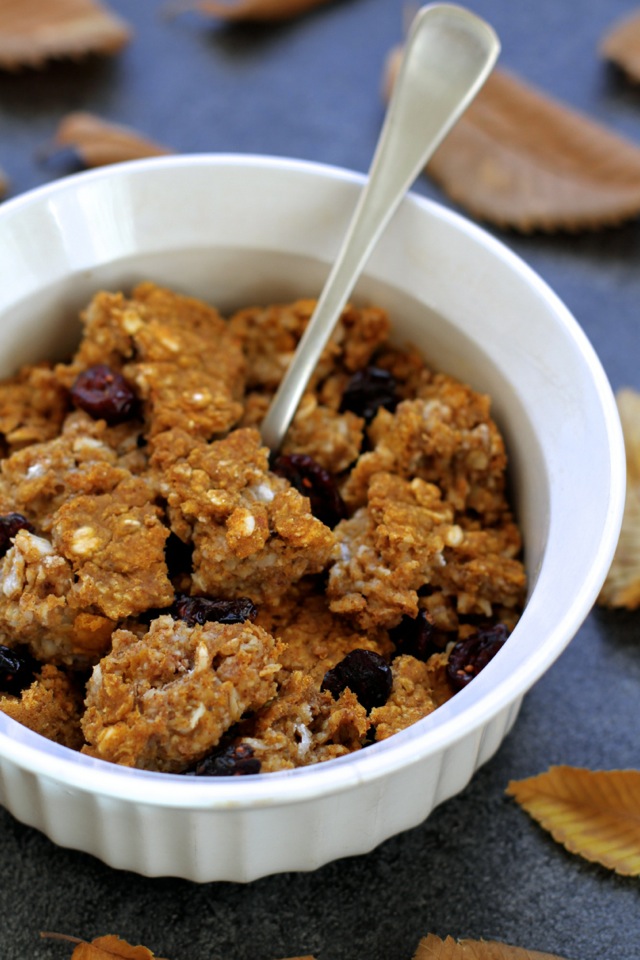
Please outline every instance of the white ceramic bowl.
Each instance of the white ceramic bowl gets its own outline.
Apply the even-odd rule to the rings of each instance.
[[[624,496],[624,452],[614,399],[596,356],[576,321],[538,276],[486,232],[436,204],[409,195],[388,228],[354,293],[354,302],[375,302],[389,310],[398,339],[415,341],[432,364],[491,394],[496,418],[507,438],[515,502],[525,541],[530,594],[523,617],[503,650],[468,687],[430,716],[400,734],[357,754],[309,768],[242,778],[191,778],[119,768],[54,745],[0,714],[0,800],[17,818],[45,832],[55,843],[89,852],[111,865],[149,875],[175,875],[197,881],[246,881],[275,872],[309,870],[336,858],[364,853],[394,834],[420,823],[436,805],[460,791],[480,765],[493,755],[514,722],[523,696],[566,646],[587,615],[607,571],[618,534]],[[20,363],[64,355],[73,341],[77,312],[98,288],[124,288],[148,278],[207,299],[222,309],[318,294],[362,186],[362,177],[345,171],[283,159],[219,155],[153,159],[82,174],[47,186],[0,206],[0,376],[10,374]]]

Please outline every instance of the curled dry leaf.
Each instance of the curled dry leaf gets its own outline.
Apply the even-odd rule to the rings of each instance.
[[[232,21],[270,21],[291,19],[332,0],[178,0],[168,8],[175,13],[191,10],[196,10],[204,14]]]
[[[599,47],[599,51],[602,57],[614,63],[624,71],[631,80],[640,82],[640,11],[636,10],[630,15],[616,21],[602,39]]]
[[[494,941],[461,940],[457,941],[450,937],[442,940],[434,935],[430,934],[421,940],[413,960],[563,960],[556,955],[523,949]]]
[[[611,565],[597,602],[604,606],[636,609],[640,607],[640,393],[628,388],[618,391],[616,397],[626,447],[627,479],[626,498],[620,536]]]
[[[129,42],[131,35],[129,26],[104,5],[94,0],[49,0],[45,3],[40,0],[4,0],[0,5],[0,68],[15,69],[25,66],[42,66],[47,60],[57,58],[78,58],[92,53],[114,54]]]
[[[86,166],[93,167],[129,160],[169,154],[168,149],[146,138],[131,128],[106,121],[95,115],[85,112],[73,112],[64,117],[59,126],[52,144],[52,148],[72,147]]]
[[[479,93],[427,164],[427,172],[455,202],[467,209],[475,217],[525,232],[594,229],[636,217],[640,212],[640,148],[587,117],[531,87],[510,74],[496,68]],[[388,95],[399,66],[399,55],[393,51],[387,62],[384,92]]]
[[[41,938],[67,941],[75,946],[70,960],[162,960],[162,958],[156,958],[154,953],[146,947],[139,945],[132,945],[114,935],[108,935],[96,938],[90,942],[62,934],[43,932]]]
[[[565,848],[591,862],[597,862],[624,876],[640,876],[640,770],[594,771],[568,766],[554,766],[545,773],[523,780],[510,782],[506,791]]]

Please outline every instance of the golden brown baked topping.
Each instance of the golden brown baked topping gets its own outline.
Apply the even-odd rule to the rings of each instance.
[[[140,768],[202,776],[242,776],[318,763],[351,753],[398,732],[433,711],[482,668],[516,623],[526,595],[520,536],[505,495],[506,454],[486,397],[449,376],[430,371],[416,352],[389,344],[390,320],[378,307],[347,307],[307,390],[278,458],[262,445],[258,426],[314,309],[312,301],[243,309],[226,321],[212,306],[146,282],[129,294],[98,292],[82,315],[84,336],[69,363],[28,367],[0,387],[0,423],[5,453],[0,472],[0,643],[7,665],[0,677],[0,710],[51,738],[100,759]],[[13,658],[34,660],[35,679],[15,688]]]

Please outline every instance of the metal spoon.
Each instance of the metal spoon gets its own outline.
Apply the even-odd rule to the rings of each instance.
[[[402,198],[446,134],[470,103],[493,68],[500,49],[498,38],[486,22],[459,6],[443,3],[422,7],[414,18],[405,46],[404,55],[365,186],[356,207],[343,244],[323,289],[314,312],[261,426],[262,440],[274,453],[280,448],[310,377],[370,253]]]

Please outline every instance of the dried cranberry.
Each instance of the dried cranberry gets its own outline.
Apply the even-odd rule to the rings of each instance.
[[[325,673],[320,689],[330,691],[335,700],[348,687],[355,695],[367,712],[386,703],[392,689],[392,672],[386,661],[376,652],[366,649],[355,649],[349,653],[337,664]]]
[[[440,649],[434,641],[437,631],[428,618],[426,611],[420,610],[415,618],[404,616],[398,626],[389,630],[389,635],[399,654],[410,655],[420,660],[425,661],[434,653]]]
[[[193,773],[197,776],[220,777],[227,776],[241,776],[259,774],[261,767],[261,761],[254,756],[253,748],[244,742],[215,750],[202,760],[196,767]]]
[[[458,641],[450,652],[447,668],[447,674],[452,685],[456,690],[460,690],[474,678],[500,650],[508,638],[508,632],[505,624],[498,624],[478,631],[466,639]]]
[[[79,374],[71,389],[71,397],[76,407],[82,409],[95,419],[103,419],[110,425],[118,424],[134,418],[137,410],[137,398],[133,389],[120,373],[105,365],[96,365]]]
[[[22,514],[14,512],[0,517],[0,557],[4,556],[12,545],[12,541],[19,530],[24,529],[30,532],[34,532],[34,527]]]
[[[255,619],[257,615],[257,609],[255,605],[249,598],[243,597],[229,600],[200,596],[193,597],[185,596],[178,596],[171,611],[174,618],[184,620],[188,626],[202,625],[206,622],[218,622],[224,624],[233,624]]]
[[[310,500],[310,508],[313,515],[331,529],[347,515],[346,506],[338,490],[334,476],[307,454],[289,454],[276,457],[271,469],[275,474],[288,480],[293,487]]]
[[[21,691],[30,686],[34,679],[37,666],[36,662],[27,651],[13,649],[0,644],[0,691],[14,695],[19,695]]]
[[[367,424],[372,421],[381,406],[390,411],[394,411],[400,399],[396,393],[397,385],[395,379],[389,371],[375,366],[368,366],[356,372],[351,378],[344,392],[339,412],[350,411],[363,418]]]

